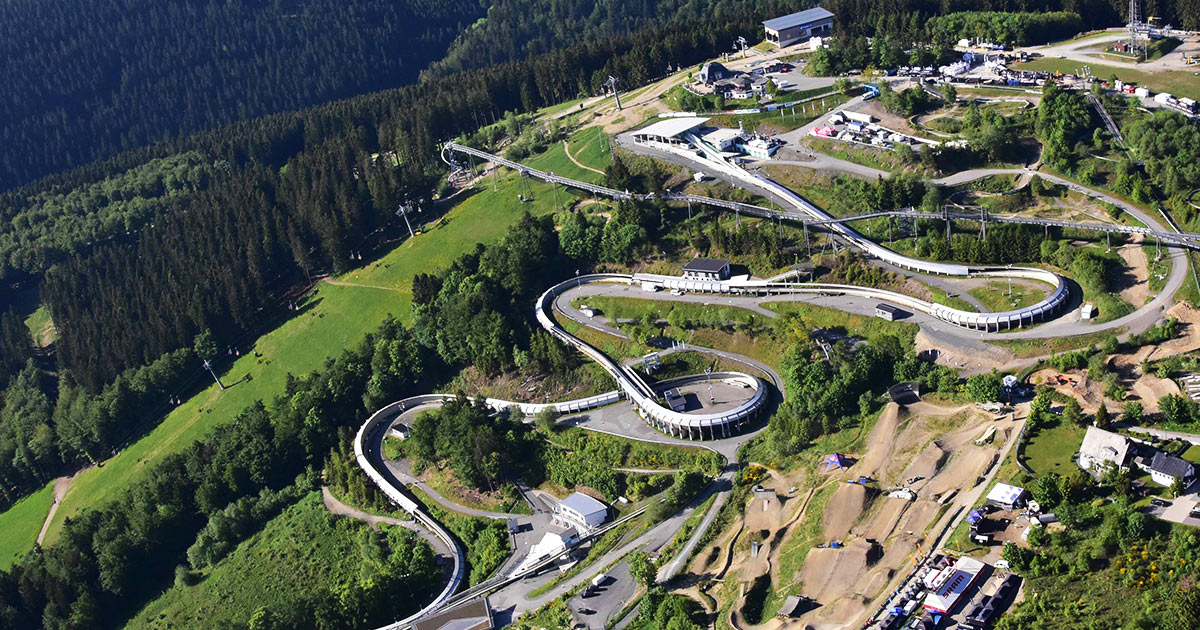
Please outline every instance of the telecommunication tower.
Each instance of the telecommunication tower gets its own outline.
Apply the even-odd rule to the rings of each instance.
[[[1149,28],[1144,22],[1140,0],[1130,0],[1128,14],[1128,26],[1130,38],[1129,45],[1129,51],[1139,60],[1144,59],[1146,54],[1146,34]]]

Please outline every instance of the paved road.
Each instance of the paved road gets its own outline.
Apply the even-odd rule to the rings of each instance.
[[[630,568],[627,560],[622,560],[605,573],[606,578],[599,588],[593,589],[591,595],[585,596],[587,589],[583,590],[568,602],[568,607],[575,619],[589,630],[604,630],[611,623],[616,621],[613,617],[619,613],[637,590],[637,585],[630,573]],[[591,613],[584,613],[583,610],[596,611]]]
[[[1093,51],[1083,50],[1099,44],[1121,40],[1127,40],[1129,36],[1128,30],[1121,28],[1112,28],[1104,36],[1068,41],[1050,45],[1025,47],[1024,50],[1041,54],[1049,58],[1064,58],[1084,64],[1094,64],[1127,69],[1135,69],[1143,72],[1182,71],[1193,71],[1194,67],[1187,66],[1183,61],[1184,55],[1200,52],[1200,45],[1195,37],[1186,37],[1185,43],[1175,50],[1158,59],[1143,63],[1138,63],[1104,55],[1096,54],[1103,51]]]

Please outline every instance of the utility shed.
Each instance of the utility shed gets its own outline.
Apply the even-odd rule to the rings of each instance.
[[[831,31],[835,15],[821,7],[815,7],[810,9],[771,19],[763,22],[766,40],[780,47],[784,47],[797,42],[806,41],[811,37],[828,35]]]

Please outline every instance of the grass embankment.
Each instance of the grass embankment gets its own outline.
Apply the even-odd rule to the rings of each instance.
[[[813,137],[807,139],[807,143],[815,150],[830,156],[867,167],[889,172],[897,172],[907,170],[903,161],[895,152],[879,148],[873,148],[841,141],[822,139]]]
[[[536,169],[551,172],[564,177],[599,184],[604,182],[604,175],[580,166],[571,160],[572,155],[580,164],[602,171],[612,161],[607,149],[608,144],[599,127],[590,127],[581,130],[568,138],[568,145],[571,150],[571,157],[566,154],[561,142],[551,143],[544,152],[526,159],[522,163]],[[563,195],[563,190],[560,186],[559,195]],[[553,191],[549,189],[548,194],[553,195]]]
[[[409,487],[408,491],[412,493],[424,507],[425,511],[434,519],[452,532],[462,546],[467,558],[468,568],[467,586],[471,586],[482,582],[497,571],[511,552],[511,548],[505,522],[501,520],[469,516],[445,509],[417,487]]]
[[[21,559],[33,546],[52,505],[54,480],[41,489],[19,500],[4,513],[4,526],[0,528],[0,570],[6,570]]]
[[[840,94],[835,94],[788,109],[752,114],[742,114],[738,115],[724,114],[710,118],[710,124],[714,126],[736,128],[741,124],[748,130],[756,130],[762,124],[762,130],[774,133],[792,130],[803,126],[850,99]],[[729,105],[730,109],[742,107],[736,105]],[[793,97],[787,96],[786,100],[791,101]]]
[[[1099,344],[1109,337],[1121,335],[1128,331],[1126,327],[1120,327],[1116,329],[1084,335],[1038,339],[991,340],[987,343],[1005,348],[1012,352],[1015,358],[1025,358],[1038,357],[1046,355],[1077,350]]]
[[[1133,83],[1157,92],[1167,92],[1177,97],[1182,96],[1200,100],[1200,82],[1191,72],[1181,71],[1172,71],[1151,73],[1139,70],[1094,64],[1089,64],[1093,76],[1107,79],[1113,75],[1125,83]],[[1069,59],[1039,58],[1027,62],[1015,64],[1014,69],[1031,70],[1072,74],[1076,72],[1083,63]]]
[[[715,495],[705,501],[693,511],[679,528],[672,540],[659,551],[660,562],[670,562],[681,550],[710,509],[716,498]]]
[[[247,353],[222,373],[223,383],[237,383],[222,392],[213,384],[177,408],[145,436],[99,466],[79,473],[48,530],[46,544],[54,543],[65,519],[120,495],[123,490],[138,482],[144,472],[167,455],[183,450],[257,400],[269,400],[283,391],[287,373],[302,374],[319,368],[325,360],[359,341],[390,315],[407,322],[411,316],[411,279],[417,272],[433,272],[444,267],[479,243],[497,240],[527,210],[538,215],[553,211],[554,201],[548,185],[532,184],[536,200],[523,204],[515,200],[519,186],[515,176],[500,177],[500,192],[492,192],[491,185],[461,200],[430,228],[368,265],[334,280],[342,284],[321,283],[300,312],[257,340],[255,349],[264,355],[260,360]],[[27,528],[28,514],[9,510],[0,515],[0,532]],[[559,189],[560,200],[572,195]]]
[[[299,601],[304,596],[356,579],[359,563],[346,559],[360,557],[358,534],[366,525],[358,521],[332,516],[325,509],[319,492],[313,492],[272,520],[260,531],[238,546],[229,556],[204,573],[204,580],[194,586],[174,585],[145,607],[125,626],[128,630],[180,628],[230,628],[243,627],[259,607],[283,605]]]
[[[810,327],[837,330],[844,330],[852,334],[865,337],[868,341],[881,335],[894,336],[897,332],[901,333],[904,347],[912,347],[919,328],[916,324],[900,322],[890,322],[879,318],[850,313],[826,307],[799,302],[767,302],[764,307],[781,315],[792,313],[799,314]]]
[[[455,477],[453,471],[447,468],[443,469],[432,466],[422,472],[423,480],[441,496],[458,505],[478,510],[517,514],[532,514],[532,510],[512,484],[504,483],[498,492],[484,493],[471,490]]]

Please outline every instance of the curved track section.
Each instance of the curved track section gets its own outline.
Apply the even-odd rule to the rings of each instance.
[[[1010,277],[1037,280],[1051,285],[1053,289],[1047,297],[1037,303],[1017,310],[989,313],[967,311],[911,298],[891,292],[849,287],[856,292],[907,305],[948,323],[973,330],[996,331],[1021,327],[1048,319],[1069,302],[1070,296],[1066,280],[1057,274],[1036,268],[1018,267],[976,266],[926,261],[905,256],[871,241],[779,183],[730,163],[715,149],[690,133],[684,136],[707,157],[702,160],[690,151],[664,145],[660,148],[720,170],[729,177],[746,185],[764,191],[795,210],[776,213],[761,207],[693,196],[665,195],[669,199],[675,198],[726,207],[736,205],[739,210],[808,223],[819,223],[869,255],[906,269],[928,274],[961,276]],[[443,146],[442,157],[449,164],[454,164],[448,153],[457,152],[477,157],[517,170],[523,175],[617,199],[649,199],[652,195],[637,194],[570,179],[534,169],[492,154],[456,143],[450,142]],[[786,285],[798,292],[803,292],[794,285]]]
[[[931,262],[905,256],[873,242],[842,223],[833,222],[834,218],[786,187],[765,176],[753,174],[729,162],[715,149],[690,133],[684,136],[702,151],[707,158],[706,162],[717,167],[731,177],[753,187],[765,190],[813,220],[828,222],[829,229],[869,255],[903,268],[923,273],[941,275],[971,276],[1015,277],[1042,281],[1052,285],[1055,289],[1040,302],[1021,309],[994,313],[965,311],[938,304],[929,305],[927,312],[938,319],[963,327],[981,330],[996,330],[1018,327],[1048,318],[1069,301],[1070,296],[1066,280],[1057,274],[1036,268],[980,266]]]
[[[354,443],[356,461],[376,486],[389,498],[440,539],[453,554],[450,578],[444,588],[432,602],[410,617],[379,628],[378,630],[399,630],[410,627],[412,623],[440,609],[455,597],[455,593],[464,582],[466,557],[456,539],[437,521],[423,511],[420,505],[408,495],[403,485],[384,464],[382,453],[382,443],[387,430],[395,419],[406,411],[429,405],[440,405],[453,400],[457,396],[446,394],[427,394],[410,397],[385,406],[370,416],[357,432]],[[516,407],[524,413],[536,413],[550,406],[563,413],[571,413],[606,405],[620,400],[620,392],[615,391],[604,394],[560,403],[533,405],[495,399],[478,399],[494,410],[503,411]]]
[[[594,347],[563,329],[553,317],[553,301],[563,291],[588,283],[599,282],[634,283],[634,277],[628,274],[592,274],[571,279],[550,288],[537,299],[536,316],[540,325],[556,338],[580,351],[599,364],[618,384],[623,394],[636,405],[645,420],[654,427],[673,436],[691,439],[713,439],[730,436],[742,429],[767,400],[767,385],[757,377],[739,372],[725,374],[724,378],[754,389],[751,398],[734,409],[711,414],[691,414],[676,412],[659,404],[655,391],[632,369],[618,364]]]

